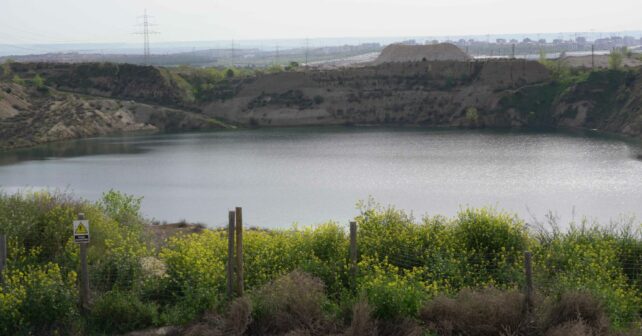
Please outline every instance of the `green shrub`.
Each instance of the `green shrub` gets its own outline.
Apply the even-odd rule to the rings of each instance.
[[[160,296],[168,299],[168,306],[177,305],[178,309],[167,306],[168,310],[163,316],[168,322],[185,323],[191,320],[206,310],[213,308],[218,304],[225,289],[225,258],[227,251],[227,239],[220,232],[204,231],[203,233],[170,238],[160,253],[160,258],[166,265],[167,277],[164,283],[164,293],[156,293]]]
[[[347,261],[349,242],[347,237],[343,228],[334,223],[328,223],[311,228],[307,228],[302,233],[302,246],[299,253],[303,253],[299,267],[304,271],[319,278],[324,282],[328,295],[335,299],[339,299],[347,294],[346,291],[349,285]]]
[[[25,80],[21,78],[21,77],[16,74],[15,74],[12,79],[12,82],[15,84],[23,86],[26,84]]]
[[[31,265],[23,269],[11,267],[4,274],[5,283],[0,289],[0,334],[14,334],[23,333],[28,334],[32,333],[39,334],[44,332],[51,333],[68,333],[74,326],[74,322],[78,320],[76,288],[75,284],[76,278],[75,272],[64,273],[57,264],[48,263],[41,266]]]
[[[104,212],[108,216],[120,223],[122,225],[134,226],[142,224],[142,219],[140,215],[140,212],[142,197],[136,197],[119,192],[112,189],[104,193],[98,205]]]
[[[608,59],[609,69],[614,70],[619,70],[622,66],[623,61],[624,57],[623,53],[619,50],[613,49],[609,55]]]
[[[476,287],[489,285],[498,286],[513,286],[520,280],[523,267],[523,255],[527,245],[527,237],[524,223],[515,216],[489,209],[483,208],[481,209],[466,209],[459,213],[453,227],[452,240],[452,245],[461,259],[461,278],[463,287]]]
[[[153,325],[157,318],[157,308],[153,305],[141,301],[134,293],[128,292],[115,291],[108,292],[97,298],[93,304],[89,321],[90,328],[98,332],[111,334],[128,332],[133,330],[142,329]]]
[[[365,298],[368,303],[372,306],[374,315],[378,318],[388,320],[392,320],[407,317],[416,317],[421,306],[428,295],[428,291],[431,287],[420,280],[421,274],[421,270],[404,271],[386,263],[380,263],[377,261],[365,258],[359,265],[361,275],[358,280],[358,290]]]
[[[606,232],[602,229],[584,222],[579,225],[573,225],[565,232],[557,231],[549,235],[539,235],[540,245],[536,248],[534,274],[538,277],[537,282],[541,284],[543,293],[551,296],[558,297],[567,292],[579,290],[590,293],[602,303],[613,324],[617,328],[625,327],[634,321],[640,318],[642,303],[642,294],[627,277],[620,263],[618,241],[612,232]]]

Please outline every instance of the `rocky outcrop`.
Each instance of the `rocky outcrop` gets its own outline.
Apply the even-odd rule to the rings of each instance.
[[[129,132],[169,131],[220,128],[227,127],[215,119],[191,112],[172,108],[157,106],[126,100],[120,100],[98,97],[92,97],[60,92],[52,89],[38,90],[11,83],[0,83],[0,148],[27,147],[48,142]]]
[[[465,62],[440,61],[428,62],[390,63],[370,67],[308,72],[288,72],[262,76],[252,81],[242,83],[233,98],[209,103],[203,109],[206,114],[236,123],[269,126],[347,124],[392,124],[438,126],[524,126],[524,121],[519,115],[497,110],[496,106],[504,91],[548,81],[550,77],[548,70],[538,62],[516,61]]]

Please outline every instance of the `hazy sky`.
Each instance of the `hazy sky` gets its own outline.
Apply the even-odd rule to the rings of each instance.
[[[137,19],[146,7],[158,25],[155,29],[162,33],[152,38],[157,41],[200,41],[205,40],[340,37],[480,35],[486,34],[556,32],[642,30],[642,0],[611,0],[607,1],[579,0],[543,0],[531,1],[509,0],[0,0],[0,44],[118,42],[137,42],[141,38],[135,34]]]

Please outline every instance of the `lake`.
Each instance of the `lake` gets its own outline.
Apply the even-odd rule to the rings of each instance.
[[[150,218],[171,222],[183,219],[213,226],[226,225],[228,210],[236,206],[243,206],[246,225],[266,227],[289,227],[295,222],[308,226],[330,220],[345,223],[359,213],[356,202],[371,197],[379,203],[411,211],[418,218],[425,214],[455,215],[463,206],[490,206],[516,213],[529,223],[535,217],[541,220],[550,211],[558,215],[563,223],[585,216],[606,223],[624,216],[642,215],[642,161],[637,158],[642,148],[639,143],[595,135],[578,134],[379,128],[336,128],[287,128],[179,134],[141,135],[96,138],[53,144],[30,149],[0,153],[0,188],[9,193],[19,190],[59,189],[93,201],[110,188],[143,197],[143,213]]]

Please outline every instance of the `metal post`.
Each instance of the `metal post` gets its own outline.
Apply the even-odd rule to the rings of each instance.
[[[526,309],[528,313],[532,312],[533,304],[533,292],[532,269],[531,257],[532,258],[531,252],[526,251],[524,255],[525,276],[526,280],[525,289]]]
[[[356,221],[350,221],[350,248],[349,252],[350,256],[350,272],[353,283],[356,278],[357,268],[357,259],[358,255],[357,244],[357,225]]]
[[[3,278],[3,272],[6,266],[7,260],[7,242],[6,235],[4,234],[0,234],[0,283],[3,283],[4,279]]]
[[[228,299],[231,299],[233,295],[234,283],[234,251],[235,245],[234,241],[235,233],[235,211],[229,211],[228,232],[228,249],[227,272],[227,295]]]
[[[89,308],[89,297],[90,293],[89,284],[88,268],[87,261],[87,253],[88,243],[80,243],[80,261],[81,265],[80,284],[80,300],[81,310],[85,310]],[[85,220],[84,213],[78,213],[78,220]]]
[[[237,295],[241,298],[243,295],[244,290],[243,257],[243,235],[242,212],[242,207],[236,207],[235,219],[236,225],[236,260],[237,282]]]

